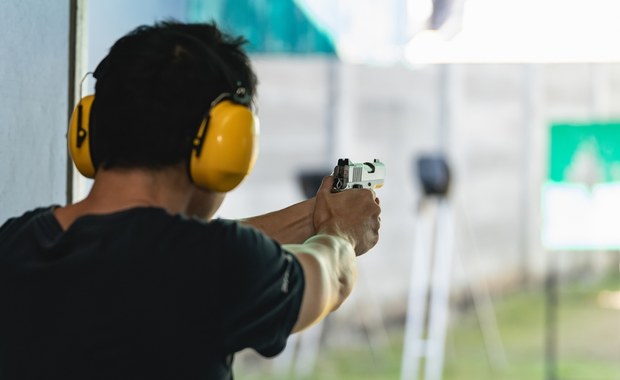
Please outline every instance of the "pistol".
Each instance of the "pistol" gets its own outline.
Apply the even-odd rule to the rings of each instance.
[[[384,183],[385,173],[385,165],[375,158],[372,162],[356,163],[351,162],[348,158],[338,160],[337,166],[335,167],[332,175],[335,177],[332,192],[338,192],[353,188],[361,188],[376,189],[382,187]]]

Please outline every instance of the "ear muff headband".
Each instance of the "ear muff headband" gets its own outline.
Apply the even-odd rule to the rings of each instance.
[[[228,192],[234,188],[249,174],[253,167],[258,153],[258,141],[259,131],[258,120],[249,107],[230,100],[224,100],[212,106],[208,116],[203,121],[193,142],[193,147],[189,163],[189,172],[194,183],[201,188],[219,192]]]
[[[94,178],[95,174],[95,168],[92,159],[90,148],[90,113],[94,97],[92,94],[81,99],[77,106],[75,107],[70,120],[68,135],[68,144],[70,155],[78,170],[84,176],[90,178]]]

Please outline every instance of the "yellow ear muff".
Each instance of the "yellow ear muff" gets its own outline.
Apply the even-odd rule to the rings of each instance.
[[[79,172],[86,177],[90,178],[94,178],[95,174],[95,168],[92,159],[89,141],[90,113],[92,105],[94,99],[94,95],[90,95],[81,99],[72,114],[70,121],[68,135],[67,137],[70,155]]]
[[[201,188],[218,192],[228,192],[234,188],[249,174],[252,169],[258,153],[258,139],[259,131],[258,120],[249,107],[227,100],[225,100],[215,105],[210,111],[210,115],[202,123],[194,140],[189,166],[190,175],[194,183]]]

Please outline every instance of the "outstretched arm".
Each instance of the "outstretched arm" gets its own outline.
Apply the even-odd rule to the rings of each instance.
[[[239,221],[244,224],[249,225],[261,231],[281,244],[301,244],[316,233],[313,221],[313,216],[315,204],[315,197],[311,199],[297,203],[281,210],[276,211],[261,215],[243,219]]]
[[[357,274],[355,257],[363,254],[375,245],[378,239],[380,206],[372,191],[361,189],[354,189],[339,193],[331,193],[332,177],[326,177],[316,196],[312,221],[317,233],[302,244],[284,245],[285,249],[296,255],[304,273],[305,285],[301,308],[298,318],[293,330],[295,333],[321,320],[328,314],[338,308],[350,294],[353,288]]]
[[[357,275],[355,259],[355,252],[352,244],[344,238],[334,235],[321,234],[312,237],[303,244],[295,245],[287,245],[283,247],[296,256],[303,270],[305,282],[301,308],[293,332],[298,332],[318,322],[340,306],[352,291]]]

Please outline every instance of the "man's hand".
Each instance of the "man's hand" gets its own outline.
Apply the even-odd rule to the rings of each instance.
[[[334,176],[325,176],[317,193],[313,217],[314,226],[317,234],[323,233],[342,237],[346,239],[353,245],[357,256],[364,254],[377,243],[380,224],[380,211],[379,200],[371,189],[352,189],[336,193],[331,192]]]

